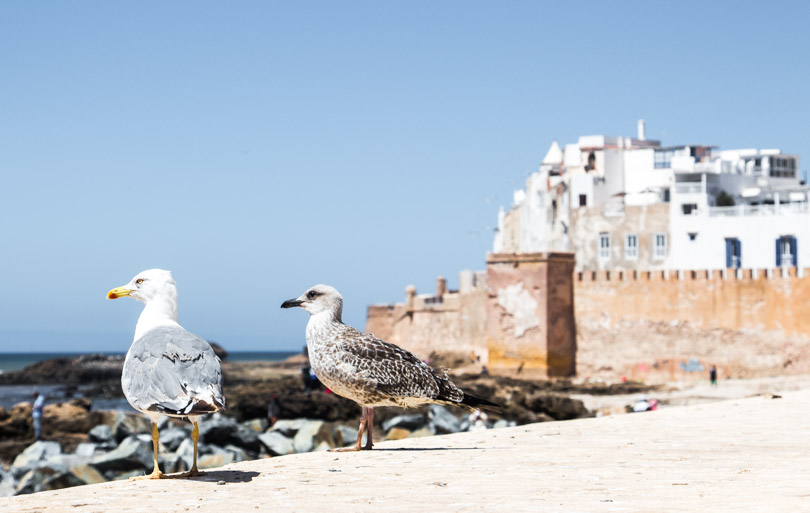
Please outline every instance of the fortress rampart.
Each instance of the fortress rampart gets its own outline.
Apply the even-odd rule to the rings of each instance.
[[[674,321],[687,321],[698,327],[741,330],[777,331],[789,336],[810,336],[810,269],[779,268],[775,269],[728,269],[720,271],[599,271],[576,272],[574,276],[575,310],[577,318],[599,318],[610,324],[625,320]]]

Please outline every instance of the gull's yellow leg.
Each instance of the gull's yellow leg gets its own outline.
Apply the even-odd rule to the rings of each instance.
[[[198,470],[197,465],[197,453],[199,434],[199,428],[196,422],[193,424],[192,437],[194,449],[193,454],[193,464],[191,469],[187,472],[173,476],[172,477],[182,478],[198,476],[204,474]]]
[[[135,480],[148,479],[159,479],[168,477],[160,471],[158,461],[159,435],[157,424],[153,422],[152,425],[152,436],[154,455],[154,465],[153,472],[148,475],[134,477],[129,479]]]

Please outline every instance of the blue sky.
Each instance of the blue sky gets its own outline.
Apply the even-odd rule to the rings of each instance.
[[[279,310],[280,303],[316,283],[332,284],[344,294],[346,322],[362,328],[367,304],[400,301],[409,282],[422,291],[433,291],[438,274],[455,286],[459,269],[483,269],[498,210],[536,167],[554,138],[565,144],[584,134],[634,135],[637,118],[647,119],[647,136],[668,143],[709,143],[724,147],[774,147],[803,156],[803,171],[810,161],[808,82],[810,78],[810,4],[729,2],[137,2],[0,2],[0,264],[4,270],[0,292],[0,351],[126,351],[141,305],[131,300],[105,301],[105,293],[147,267],[172,269],[180,292],[180,322],[188,329],[234,350],[296,350],[304,344],[305,312]]]

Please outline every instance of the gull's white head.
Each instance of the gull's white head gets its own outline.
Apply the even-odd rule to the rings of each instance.
[[[159,298],[176,304],[177,298],[177,291],[175,282],[170,271],[158,269],[152,269],[141,272],[137,275],[126,285],[112,289],[107,294],[107,299],[116,299],[120,297],[129,296],[147,304],[151,301]]]
[[[327,285],[319,284],[310,288],[296,299],[287,300],[282,303],[281,308],[301,307],[312,315],[316,315],[325,312],[330,312],[335,320],[341,321],[343,301],[341,294],[334,288]]]

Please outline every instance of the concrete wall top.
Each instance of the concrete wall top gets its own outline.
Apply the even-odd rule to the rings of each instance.
[[[536,252],[534,253],[488,253],[486,260],[487,264],[505,263],[517,263],[540,262],[556,261],[575,262],[575,254],[572,252]]]

